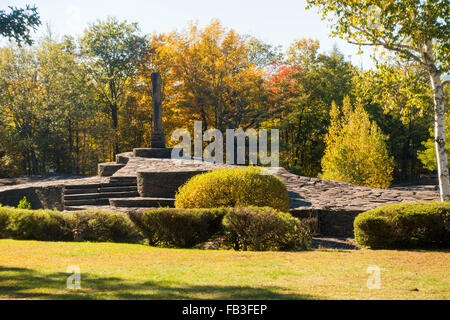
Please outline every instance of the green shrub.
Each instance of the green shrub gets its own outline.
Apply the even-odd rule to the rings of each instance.
[[[222,219],[226,212],[226,209],[166,209],[162,208],[147,211],[143,213],[138,213],[134,212],[129,214],[131,219],[149,241],[149,245],[158,246],[169,247],[190,248],[198,244],[206,241],[222,229]]]
[[[233,243],[235,249],[260,251],[277,250],[304,250],[310,247],[312,237],[311,232],[303,222],[287,213],[280,212],[268,207],[263,208],[251,207],[246,208],[237,208],[228,212],[224,219],[224,224],[228,240]]]
[[[0,207],[0,238],[9,238],[19,240],[52,241],[81,241],[104,242],[128,242],[135,243],[140,240],[140,235],[127,216],[128,215],[118,213],[95,211],[85,211],[70,213],[65,213],[49,210],[29,210],[4,207]]]
[[[139,242],[140,235],[127,215],[120,213],[97,211],[82,211],[71,213],[68,217],[69,224],[75,241],[108,242],[117,242],[134,243]]]
[[[1,205],[0,208],[0,239],[7,238],[7,231],[6,229],[8,225],[9,219],[7,212],[4,209],[3,211]]]
[[[365,212],[357,216],[354,223],[355,234],[355,238],[358,244],[376,249],[405,248],[438,247],[444,247],[448,248],[450,245],[450,202],[440,203],[403,203],[386,206]]]
[[[265,207],[271,207],[288,213],[290,206],[290,201],[287,189],[283,182],[277,177],[273,175],[263,173],[261,168],[253,167],[246,168],[226,168],[195,176],[177,191],[175,204],[176,208],[204,208],[227,207],[244,207],[248,206]]]
[[[25,196],[19,203],[17,208],[20,209],[26,209],[30,210],[32,209],[32,205],[31,204],[27,199]]]
[[[6,227],[2,233],[3,237],[21,240],[52,241],[70,241],[72,238],[72,233],[62,213],[48,210],[31,210],[2,207],[0,210],[2,216],[7,216],[7,220]]]

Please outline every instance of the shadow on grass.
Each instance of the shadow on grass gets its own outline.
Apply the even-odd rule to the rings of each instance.
[[[61,300],[72,299],[76,300],[87,299],[138,299],[159,300],[210,299],[220,299],[224,300],[233,299],[243,300],[248,299],[271,299],[275,300],[284,299],[314,299],[314,296],[282,293],[283,288],[271,286],[258,288],[246,286],[226,286],[174,284],[168,281],[150,281],[142,283],[137,283],[114,277],[100,277],[90,274],[81,273],[81,290],[73,291],[66,289],[66,281],[70,274],[64,273],[57,273],[45,274],[32,269],[20,268],[8,268],[0,266],[0,298],[7,299],[38,299]]]

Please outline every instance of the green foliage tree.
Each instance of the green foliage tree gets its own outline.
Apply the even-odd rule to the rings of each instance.
[[[107,145],[104,135],[108,130],[106,119],[98,109],[94,91],[86,72],[77,59],[69,39],[60,43],[46,38],[35,47],[19,48],[14,46],[0,49],[0,122],[2,129],[0,133],[0,162],[8,164],[6,175],[17,175],[17,168],[11,165],[11,158],[21,165],[24,173],[30,175],[45,174],[50,167],[59,172],[82,173],[92,173],[98,161],[103,159],[103,145]]]
[[[5,10],[0,10],[0,35],[15,40],[20,44],[24,42],[27,44],[33,44],[30,35],[30,28],[34,30],[41,24],[40,17],[35,6],[31,7],[32,6],[27,5],[25,9],[9,6],[10,12],[6,12]]]
[[[350,103],[350,98],[345,98],[342,111],[334,102],[331,109],[331,123],[328,134],[325,139],[327,146],[322,162],[323,173],[321,174],[321,178],[333,180],[337,180],[370,187],[385,188],[389,187],[392,181],[392,160],[388,154],[385,142],[385,138],[374,121],[370,121],[369,116],[360,103],[357,103],[353,109]]]
[[[429,130],[433,123],[433,108],[432,93],[428,83],[428,76],[424,70],[413,63],[403,63],[394,62],[379,65],[377,69],[364,71],[356,74],[353,80],[354,85],[353,94],[362,101],[371,118],[376,122],[384,134],[388,135],[387,144],[389,152],[395,158],[394,178],[402,181],[418,179],[422,170],[421,163],[417,156],[417,152],[423,150],[423,144],[429,137]]]
[[[280,46],[274,46],[270,44],[264,42],[258,38],[249,36],[246,40],[246,44],[248,48],[248,58],[251,63],[261,68],[269,67],[278,63],[283,60],[283,54]]]
[[[137,73],[140,59],[147,45],[145,38],[139,35],[139,29],[136,23],[128,24],[126,21],[120,22],[115,18],[109,17],[104,21],[98,21],[90,26],[85,32],[80,42],[82,53],[87,60],[85,64],[96,84],[96,88],[100,94],[103,100],[107,103],[112,123],[113,136],[114,144],[113,149],[115,154],[119,153],[118,116],[119,109],[124,103],[130,80]]]
[[[25,196],[19,203],[17,208],[20,209],[25,209],[30,210],[32,209],[32,205],[31,204]]]
[[[390,51],[403,60],[415,61],[419,65],[429,74],[431,87],[433,92],[435,124],[435,141],[437,153],[437,163],[441,200],[446,201],[450,200],[450,187],[448,163],[445,136],[445,108],[442,75],[449,71],[450,63],[450,46],[448,41],[450,33],[448,26],[449,14],[448,0],[419,0],[403,1],[381,0],[356,1],[352,0],[308,0],[308,4],[317,6],[325,17],[332,15],[333,27],[333,35],[345,38],[348,42],[361,46],[378,46]]]

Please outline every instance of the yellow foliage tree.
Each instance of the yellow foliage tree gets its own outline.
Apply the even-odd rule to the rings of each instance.
[[[139,74],[139,81],[147,84],[146,88],[150,88],[150,73],[155,72],[160,72],[163,78],[163,100],[166,131],[169,137],[172,130],[181,127],[192,129],[194,120],[202,121],[204,129],[216,128],[223,130],[231,128],[247,128],[256,125],[259,118],[267,115],[265,101],[264,78],[264,72],[249,61],[249,48],[245,38],[232,29],[227,29],[218,21],[213,21],[204,28],[200,28],[197,23],[193,23],[185,30],[159,35],[153,35],[147,55]],[[144,96],[149,96],[149,92],[144,92]]]
[[[388,154],[385,142],[385,138],[381,131],[375,122],[370,121],[368,113],[364,109],[360,102],[352,107],[350,100],[347,96],[341,109],[334,102],[330,111],[331,118],[331,124],[326,139],[326,150],[322,162],[322,171],[321,178],[326,179],[342,181],[365,186],[379,188],[388,188],[392,181],[393,160]]]

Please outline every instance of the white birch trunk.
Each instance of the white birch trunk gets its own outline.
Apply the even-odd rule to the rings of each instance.
[[[443,85],[440,78],[441,76],[441,72],[431,71],[430,73],[434,99],[435,129],[435,142],[437,161],[438,176],[439,180],[440,194],[441,201],[450,201],[450,187],[449,178],[448,159],[446,150],[445,131],[445,105],[444,100]]]

